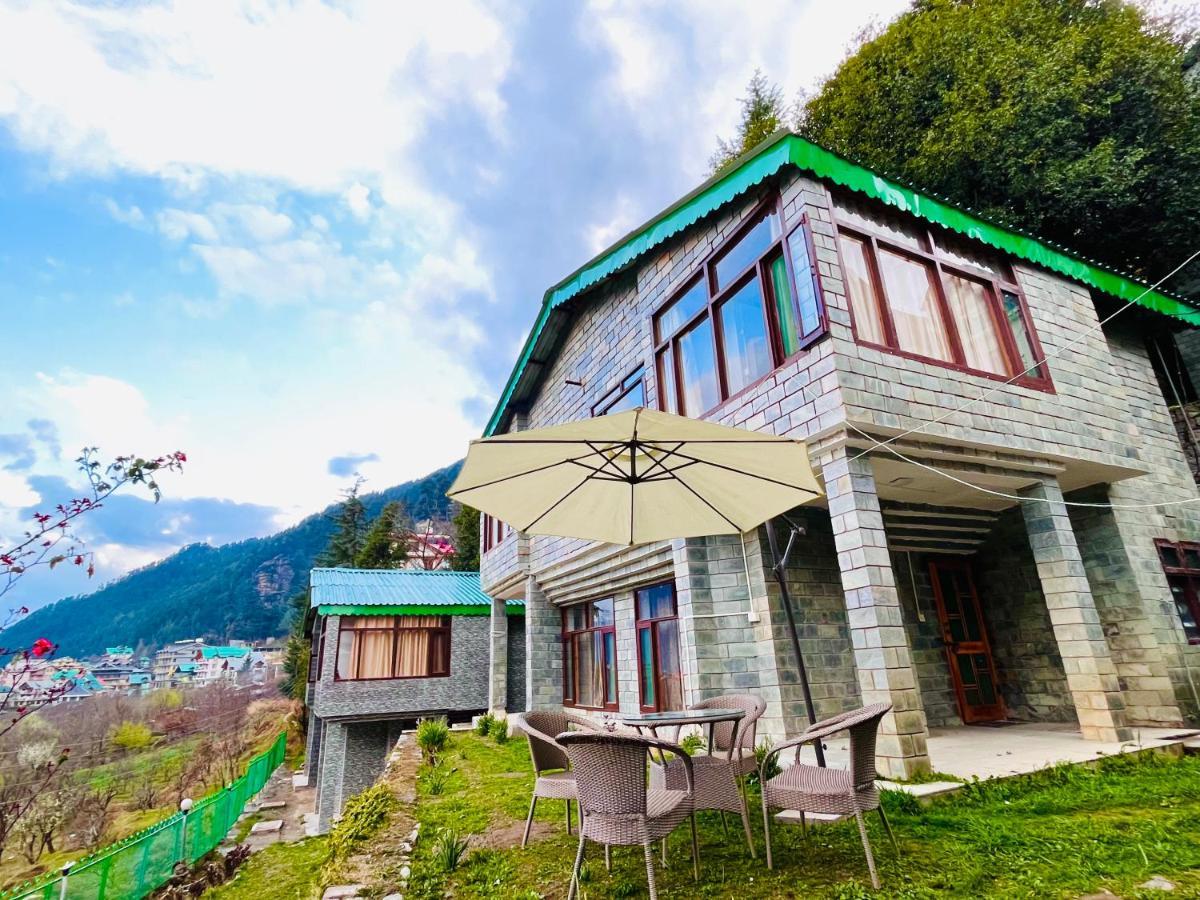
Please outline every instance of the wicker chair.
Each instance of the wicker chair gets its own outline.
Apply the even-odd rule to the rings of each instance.
[[[798,810],[804,825],[804,813],[842,815],[853,814],[856,818],[873,885],[877,890],[880,885],[862,813],[877,809],[886,831],[897,849],[896,841],[882,807],[876,785],[875,747],[879,722],[891,708],[890,704],[875,704],[816,723],[799,736],[772,749],[763,760],[761,778],[776,755],[789,748],[795,748],[796,761],[773,778],[761,780],[764,827],[768,868],[773,868],[771,847],[769,807]],[[823,768],[799,763],[799,753],[803,745],[845,731],[850,733],[850,769]]]
[[[657,899],[652,843],[665,838],[688,818],[691,826],[693,877],[698,879],[699,867],[698,846],[693,805],[694,787],[691,760],[687,753],[675,744],[650,738],[622,735],[573,732],[558,735],[557,741],[566,749],[576,776],[581,819],[579,844],[567,899],[575,897],[586,839],[605,845],[641,845],[644,850],[650,899]],[[687,783],[684,790],[647,789],[647,760],[651,750],[673,753],[682,763]]]
[[[727,694],[697,702],[692,709],[742,709],[747,715],[737,723],[718,723],[714,728],[714,746],[710,755],[731,761],[740,777],[757,770],[758,766],[755,754],[757,722],[765,712],[766,702],[759,696],[747,694]],[[732,747],[736,724],[737,744]]]
[[[567,754],[554,736],[568,731],[573,727],[586,731],[596,731],[599,726],[592,720],[584,716],[562,710],[556,711],[533,711],[510,716],[514,729],[526,735],[535,774],[535,783],[521,844],[522,848],[527,846],[538,798],[565,800],[567,833],[571,834],[571,802],[577,798],[575,778]]]

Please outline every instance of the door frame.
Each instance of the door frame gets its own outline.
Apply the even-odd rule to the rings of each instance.
[[[947,665],[962,721],[966,724],[999,721],[1007,718],[1006,706],[999,687],[994,658],[990,644],[987,623],[983,615],[974,579],[974,571],[970,561],[959,557],[931,556],[928,561],[929,572]],[[955,644],[949,631],[946,609],[939,572],[955,570],[965,575],[970,591],[970,600],[979,626],[979,640]],[[986,656],[996,702],[987,706],[973,706],[968,704],[956,656],[960,654],[982,654]]]

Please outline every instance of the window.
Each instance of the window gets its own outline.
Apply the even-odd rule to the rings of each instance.
[[[610,710],[616,710],[618,706],[614,608],[612,599],[609,598],[571,606],[563,610],[563,656],[564,678],[563,703],[568,706]]]
[[[1189,644],[1200,644],[1200,543],[1186,542],[1175,543],[1159,539],[1156,544],[1176,608]]]
[[[917,358],[1032,387],[1051,389],[1048,373],[1020,291],[1005,259],[991,251],[850,197],[834,197],[839,249],[856,337],[860,343],[874,345]]]
[[[350,616],[341,618],[338,636],[337,680],[365,680],[448,676],[450,665],[450,616]]]
[[[313,636],[310,643],[310,654],[308,666],[307,681],[311,683],[319,679],[323,666],[326,617],[318,617],[313,630]]]
[[[610,390],[592,407],[591,414],[597,416],[617,413],[644,406],[646,401],[643,367],[638,367],[633,373],[626,377],[616,386]]]
[[[481,515],[482,549],[485,553],[495,548],[512,532],[512,527],[488,514]]]
[[[758,207],[732,239],[716,250],[653,317],[656,368],[659,387],[659,406],[664,410],[697,418],[761,379],[794,353],[799,352],[824,333],[824,316],[805,222],[801,222],[784,238],[777,200]]]
[[[682,669],[680,660],[678,624],[674,584],[669,582],[635,591],[637,640],[638,644],[640,705],[643,711],[663,711],[683,708]]]

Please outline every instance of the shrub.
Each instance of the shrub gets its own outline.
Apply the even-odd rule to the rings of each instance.
[[[110,737],[111,744],[118,749],[129,751],[145,749],[151,745],[153,737],[150,727],[144,724],[127,721],[122,721],[113,731]]]
[[[444,718],[422,719],[416,731],[416,737],[417,743],[427,763],[432,766],[436,765],[438,756],[445,748],[449,738],[449,726]]]
[[[433,857],[443,871],[448,873],[456,870],[464,858],[468,845],[468,840],[459,836],[456,832],[449,829],[444,829],[439,832],[433,846]]]
[[[476,734],[480,736],[485,736],[489,735],[495,721],[496,717],[489,713],[485,713],[477,718],[474,729]]]
[[[345,859],[360,845],[370,838],[386,824],[396,804],[396,798],[386,785],[376,784],[352,797],[346,802],[342,815],[330,833],[329,842],[329,854],[331,859]]]
[[[679,746],[690,756],[694,756],[707,747],[707,742],[704,736],[698,733],[694,732],[683,737],[679,742]]]
[[[502,718],[495,718],[490,726],[490,735],[498,744],[505,744],[509,739],[508,723],[506,719]]]
[[[429,768],[419,777],[428,795],[437,796],[443,795],[451,777],[457,770],[440,764]]]
[[[773,747],[773,742],[769,737],[765,737],[755,748],[755,754],[757,765],[756,769],[747,775],[747,781],[752,784],[759,781],[763,762]],[[778,763],[778,755],[771,760],[764,774],[768,781],[780,773],[781,769]]]

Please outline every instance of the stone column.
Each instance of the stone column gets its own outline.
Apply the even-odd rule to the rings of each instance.
[[[1057,479],[1047,478],[1020,492],[1027,499],[1021,504],[1028,535],[1067,680],[1084,738],[1112,742],[1130,740],[1132,733],[1126,722],[1125,705],[1115,667],[1103,630]]]
[[[525,628],[526,650],[526,708],[532,710],[562,707],[562,620],[560,610],[552,605],[533,576],[526,578],[526,607]]]
[[[505,599],[493,598],[490,615],[489,682],[488,711],[494,715],[504,715],[507,711],[508,627],[506,604]]]
[[[316,787],[316,803],[319,833],[326,833],[331,826],[333,818],[341,811],[346,743],[346,726],[338,721],[324,724],[318,776]]]
[[[867,457],[852,459],[845,447],[832,450],[822,465],[862,704],[889,703],[893,708],[881,724],[877,748],[878,768],[884,776],[907,777],[930,769],[927,746],[928,730],[896,587],[871,465]]]

